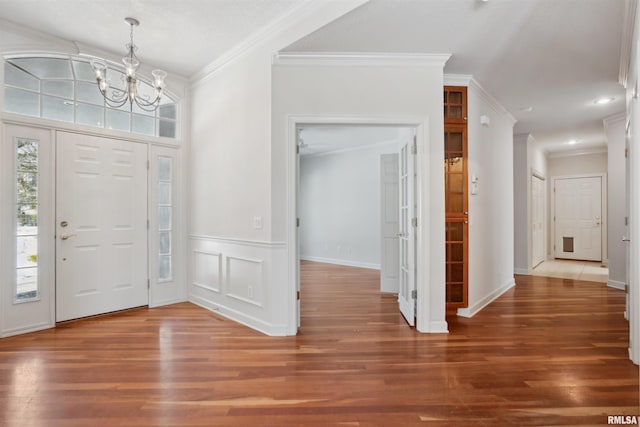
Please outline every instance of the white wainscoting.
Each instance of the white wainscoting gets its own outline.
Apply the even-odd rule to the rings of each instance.
[[[191,235],[189,241],[189,301],[268,335],[277,336],[286,335],[287,308],[288,304],[282,291],[287,279],[286,259],[287,253],[286,243],[278,242],[268,242],[232,239],[211,236]]]

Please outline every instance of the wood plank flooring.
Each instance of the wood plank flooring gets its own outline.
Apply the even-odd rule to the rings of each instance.
[[[0,340],[0,425],[9,427],[162,426],[494,426],[607,425],[607,415],[639,415],[638,368],[627,359],[628,323],[623,319],[624,293],[596,283],[518,275],[517,286],[470,320],[449,315],[450,334],[423,335],[408,327],[398,312],[395,296],[378,293],[378,271],[304,262],[302,268],[302,327],[297,337],[267,337],[188,303],[153,309],[142,309],[64,324],[54,329]]]

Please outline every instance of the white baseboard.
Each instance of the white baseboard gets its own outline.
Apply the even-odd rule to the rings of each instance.
[[[346,266],[364,268],[371,269],[380,270],[380,264],[370,263],[355,261],[348,260],[327,258],[311,256],[301,255],[300,260],[310,261],[324,263]]]
[[[431,333],[448,333],[448,323],[445,321],[434,321],[429,323],[427,330],[423,330],[417,329],[420,331],[418,332]]]
[[[222,306],[214,302],[198,296],[191,295],[190,302],[203,308],[220,315],[221,316],[255,330],[269,336],[287,336],[285,332],[286,328],[284,326],[280,327],[275,326],[256,318],[228,307]]]
[[[515,268],[514,270],[514,274],[523,275],[530,275],[530,270],[528,269],[519,268]]]
[[[625,289],[625,283],[623,282],[612,280],[608,280],[607,285],[609,287],[617,289],[624,291]]]
[[[468,318],[472,317],[511,288],[515,286],[515,278],[510,278],[505,284],[488,295],[477,303],[471,307],[467,308],[461,308],[457,310],[457,315]]]
[[[27,326],[18,328],[1,331],[0,338],[3,338],[18,335],[34,332],[47,329],[54,328],[55,326],[55,322],[53,323],[41,323]]]

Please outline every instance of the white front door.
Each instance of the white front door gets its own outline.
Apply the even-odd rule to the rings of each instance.
[[[532,233],[532,268],[544,261],[546,253],[545,246],[545,241],[544,237],[545,233],[544,220],[544,180],[533,174],[531,179],[532,219],[531,225]]]
[[[602,229],[602,178],[598,177],[566,178],[555,180],[555,258],[596,261],[601,261]]]
[[[414,156],[411,149],[411,143],[405,143],[399,151],[399,231],[398,235],[400,252],[399,257],[399,284],[398,299],[400,311],[411,326],[415,324],[415,248],[414,230],[412,222],[414,215],[414,180],[415,173]]]
[[[143,144],[105,138],[60,132],[57,136],[56,166],[56,320],[61,321],[110,312],[148,304],[147,191],[147,147]]]
[[[398,214],[399,192],[399,169],[398,154],[382,154],[381,159],[381,254],[380,288],[381,292],[397,293],[399,289],[399,241],[398,237],[399,227]]]

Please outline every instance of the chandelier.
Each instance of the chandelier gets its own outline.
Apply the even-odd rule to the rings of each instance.
[[[151,86],[155,89],[155,98],[152,96],[138,93],[138,82],[136,76],[136,72],[140,64],[136,55],[137,47],[134,43],[133,38],[133,27],[139,25],[139,20],[126,16],[125,21],[130,27],[130,43],[126,44],[127,54],[122,59],[125,69],[125,73],[122,77],[124,89],[115,88],[111,88],[107,79],[107,65],[105,61],[97,59],[93,59],[91,63],[99,89],[109,107],[118,108],[129,102],[132,107],[134,102],[137,106],[146,111],[155,111],[159,105],[165,83],[164,80],[167,73],[161,70],[152,70],[153,82]]]

